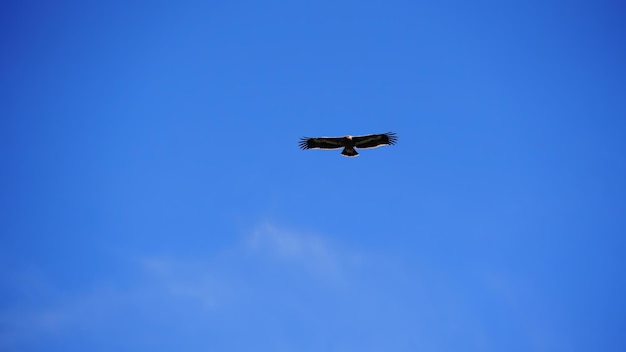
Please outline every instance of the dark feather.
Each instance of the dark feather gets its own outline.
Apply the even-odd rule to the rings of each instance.
[[[301,149],[310,149],[314,148],[327,149],[335,149],[344,147],[344,139],[342,138],[327,137],[311,138],[304,137],[300,139],[299,145]]]
[[[363,136],[353,137],[354,145],[357,148],[372,148],[377,147],[383,145],[394,145],[397,140],[396,134],[392,132],[389,132],[384,134],[376,134]]]

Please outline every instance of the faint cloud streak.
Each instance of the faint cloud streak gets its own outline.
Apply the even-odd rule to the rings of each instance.
[[[339,280],[345,277],[346,271],[363,261],[363,255],[343,250],[324,237],[305,232],[282,229],[265,222],[244,239],[244,245],[248,253],[265,257],[298,267],[320,279],[327,280]]]

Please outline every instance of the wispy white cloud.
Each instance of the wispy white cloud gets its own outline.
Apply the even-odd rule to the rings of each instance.
[[[123,306],[119,303],[132,297],[107,288],[94,289],[83,292],[67,292],[50,282],[46,282],[43,278],[37,278],[36,283],[38,300],[15,300],[14,304],[0,311],[0,350],[16,350],[20,347],[43,344],[51,338],[92,328],[96,326],[98,322],[106,318],[111,308]],[[12,274],[17,277],[22,276],[21,282],[25,285],[19,288],[24,291],[31,290],[34,286],[30,286],[30,278],[34,277],[31,271]]]
[[[285,229],[264,222],[230,247],[213,253],[203,260],[190,260],[172,253],[163,253],[140,256],[129,261],[128,272],[134,273],[133,284],[120,285],[114,281],[104,283],[77,291],[68,291],[42,279],[36,280],[38,286],[43,286],[50,293],[44,305],[33,305],[26,303],[0,311],[0,324],[3,328],[0,337],[0,350],[61,337],[69,338],[79,332],[97,334],[112,329],[111,325],[124,321],[152,320],[152,324],[167,324],[168,315],[176,316],[186,311],[184,319],[210,325],[220,321],[229,322],[235,330],[238,324],[245,324],[245,319],[254,321],[263,318],[251,318],[246,315],[266,314],[264,310],[270,305],[283,312],[309,309],[305,301],[299,302],[299,295],[308,295],[315,287],[340,288],[342,283],[348,280],[364,256],[343,248],[324,237],[313,233]],[[280,308],[281,304],[293,299],[290,307]],[[233,321],[239,317],[242,321]]]
[[[177,258],[158,256],[143,257],[137,260],[142,272],[141,274],[145,283],[144,284],[150,285],[163,294],[177,300],[190,300],[199,303],[203,309],[211,309],[215,307],[218,301],[219,297],[224,295],[228,283],[222,282],[215,272],[215,268],[212,267],[207,263],[190,262],[183,259]]]
[[[215,350],[244,351],[259,349],[278,351],[356,350],[363,351],[396,350],[458,350],[462,343],[451,342],[450,336],[475,350],[492,350],[492,338],[484,323],[473,310],[485,308],[467,301],[466,294],[473,284],[445,281],[436,272],[420,267],[407,267],[401,258],[355,249],[355,245],[345,244],[314,232],[287,229],[266,221],[228,246],[198,259],[191,259],[178,253],[155,253],[139,255],[128,259],[125,280],[102,281],[80,290],[66,290],[39,277],[14,281],[26,285],[30,280],[46,300],[34,305],[36,299],[19,301],[16,305],[0,311],[0,350],[50,351],[51,344],[62,349],[77,340],[83,341],[82,348],[88,350],[98,345],[103,350],[139,350],[164,351],[183,348],[188,351]]]
[[[364,255],[353,250],[347,250],[332,242],[328,238],[308,232],[296,231],[277,227],[267,222],[258,227],[251,235],[245,238],[244,244],[249,253],[271,258],[302,269],[320,279],[327,280],[334,280],[347,279],[344,275],[364,260]]]

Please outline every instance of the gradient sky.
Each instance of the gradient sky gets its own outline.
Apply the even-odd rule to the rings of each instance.
[[[625,351],[626,342],[626,7],[621,1],[320,1],[3,1],[0,7],[0,235],[0,351]],[[343,158],[338,151],[299,151],[297,141],[304,136],[380,133],[397,132],[398,145],[362,151],[358,158]]]

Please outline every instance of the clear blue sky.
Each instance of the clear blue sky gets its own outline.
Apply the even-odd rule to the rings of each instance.
[[[0,351],[625,351],[626,343],[626,6],[619,1],[292,1],[2,1],[0,9]],[[390,131],[399,134],[397,146],[361,151],[359,158],[343,158],[338,151],[299,151],[297,141],[303,136],[380,133]]]

